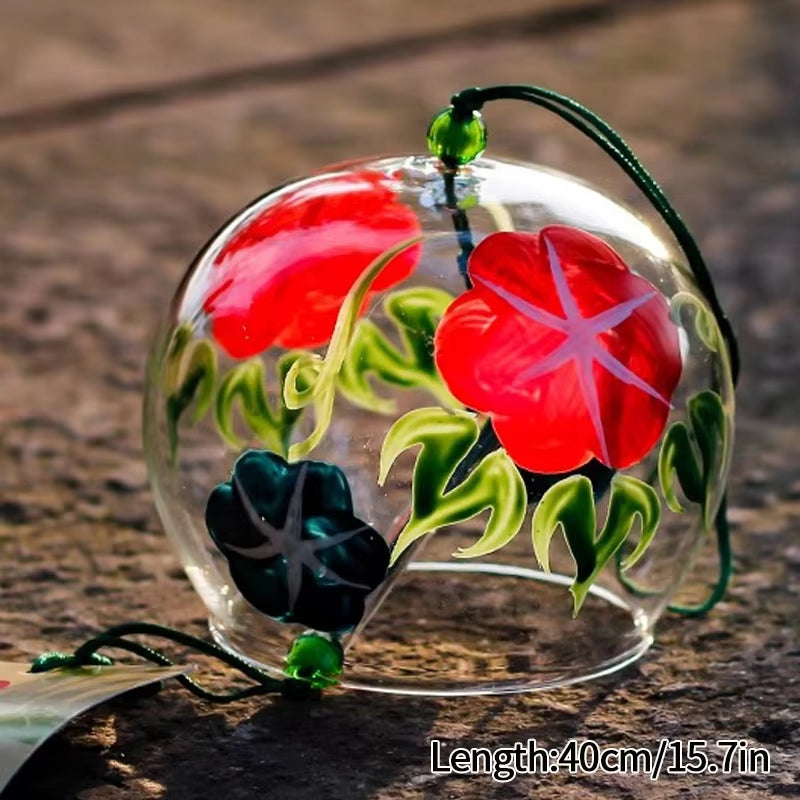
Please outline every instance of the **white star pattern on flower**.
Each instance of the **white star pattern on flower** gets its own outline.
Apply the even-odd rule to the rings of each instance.
[[[340,533],[320,539],[302,539],[303,512],[302,507],[302,497],[307,471],[307,464],[303,463],[291,496],[283,526],[277,529],[258,513],[240,480],[234,474],[233,481],[246,512],[249,520],[264,539],[263,543],[247,548],[226,544],[227,549],[254,560],[264,559],[282,555],[287,567],[289,610],[293,611],[301,589],[303,565],[307,567],[317,576],[325,575],[341,585],[370,590],[369,586],[348,581],[342,578],[318,559],[315,553],[346,541],[369,527],[365,523],[353,530]]]
[[[510,291],[483,277],[474,276],[472,281],[486,287],[503,299],[526,318],[562,333],[565,337],[564,341],[546,356],[521,373],[515,382],[520,384],[553,371],[573,359],[577,370],[578,381],[589,415],[601,448],[601,459],[608,464],[610,460],[601,415],[598,393],[593,376],[593,363],[596,362],[617,379],[637,388],[671,408],[671,402],[611,354],[597,339],[598,335],[614,328],[628,318],[638,308],[658,295],[654,290],[613,306],[591,317],[583,317],[569,289],[560,259],[550,240],[544,237],[548,255],[548,261],[558,297],[565,317],[560,317],[534,305]]]

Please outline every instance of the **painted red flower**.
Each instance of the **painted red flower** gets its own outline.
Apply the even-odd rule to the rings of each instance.
[[[479,244],[470,257],[467,270],[474,286],[451,304],[442,318],[435,339],[435,359],[441,374],[454,396],[468,407],[490,415],[500,442],[517,465],[540,474],[573,471],[594,457],[614,469],[625,468],[641,460],[654,446],[665,427],[673,392],[680,378],[681,366],[677,330],[670,320],[666,300],[648,281],[632,273],[618,255],[603,241],[581,230],[564,226],[549,226],[536,233],[494,233]]]
[[[315,178],[287,191],[234,235],[215,258],[212,280],[203,308],[210,317],[214,337],[233,358],[246,358],[259,353],[275,343],[287,348],[317,347],[329,342],[343,299],[364,269],[383,252],[421,233],[415,212],[400,202],[385,175],[370,171],[334,174]],[[381,291],[407,278],[419,259],[419,246],[406,249],[388,263],[373,284],[372,291]]]

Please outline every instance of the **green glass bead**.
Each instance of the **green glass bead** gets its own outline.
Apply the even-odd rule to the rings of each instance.
[[[284,673],[289,677],[305,681],[314,688],[321,689],[335,685],[342,670],[344,655],[343,649],[338,641],[315,633],[305,633],[295,639],[286,655]]]
[[[427,132],[427,141],[430,152],[441,159],[448,166],[459,166],[467,164],[479,157],[485,150],[487,143],[487,130],[480,113],[473,110],[471,118],[461,119],[450,107],[437,114],[432,121]]]

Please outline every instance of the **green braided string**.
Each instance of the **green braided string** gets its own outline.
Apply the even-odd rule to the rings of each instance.
[[[125,623],[110,628],[85,642],[70,656],[60,653],[51,652],[40,655],[32,664],[30,672],[44,672],[52,669],[90,665],[109,665],[111,661],[96,651],[107,647],[125,650],[161,666],[172,666],[174,662],[162,653],[138,642],[127,640],[126,636],[142,635],[162,638],[212,657],[235,669],[254,682],[253,686],[226,693],[219,693],[208,690],[186,675],[178,675],[175,679],[195,695],[209,702],[224,704],[260,695],[278,693],[292,697],[313,696],[319,693],[303,680],[290,678],[276,679],[263,670],[215,644],[169,627],[150,623]]]

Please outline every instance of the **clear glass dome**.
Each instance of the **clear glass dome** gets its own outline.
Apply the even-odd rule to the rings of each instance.
[[[711,526],[724,491],[732,442],[733,394],[728,358],[716,323],[681,254],[631,211],[582,181],[538,166],[483,159],[450,174],[432,157],[412,156],[342,164],[270,192],[239,213],[202,250],[177,290],[150,358],[144,411],[146,455],[159,513],[192,583],[208,608],[211,632],[219,643],[279,673],[296,639],[310,630],[341,644],[346,654],[342,685],[373,690],[427,694],[470,694],[538,690],[606,674],[640,656]]]

